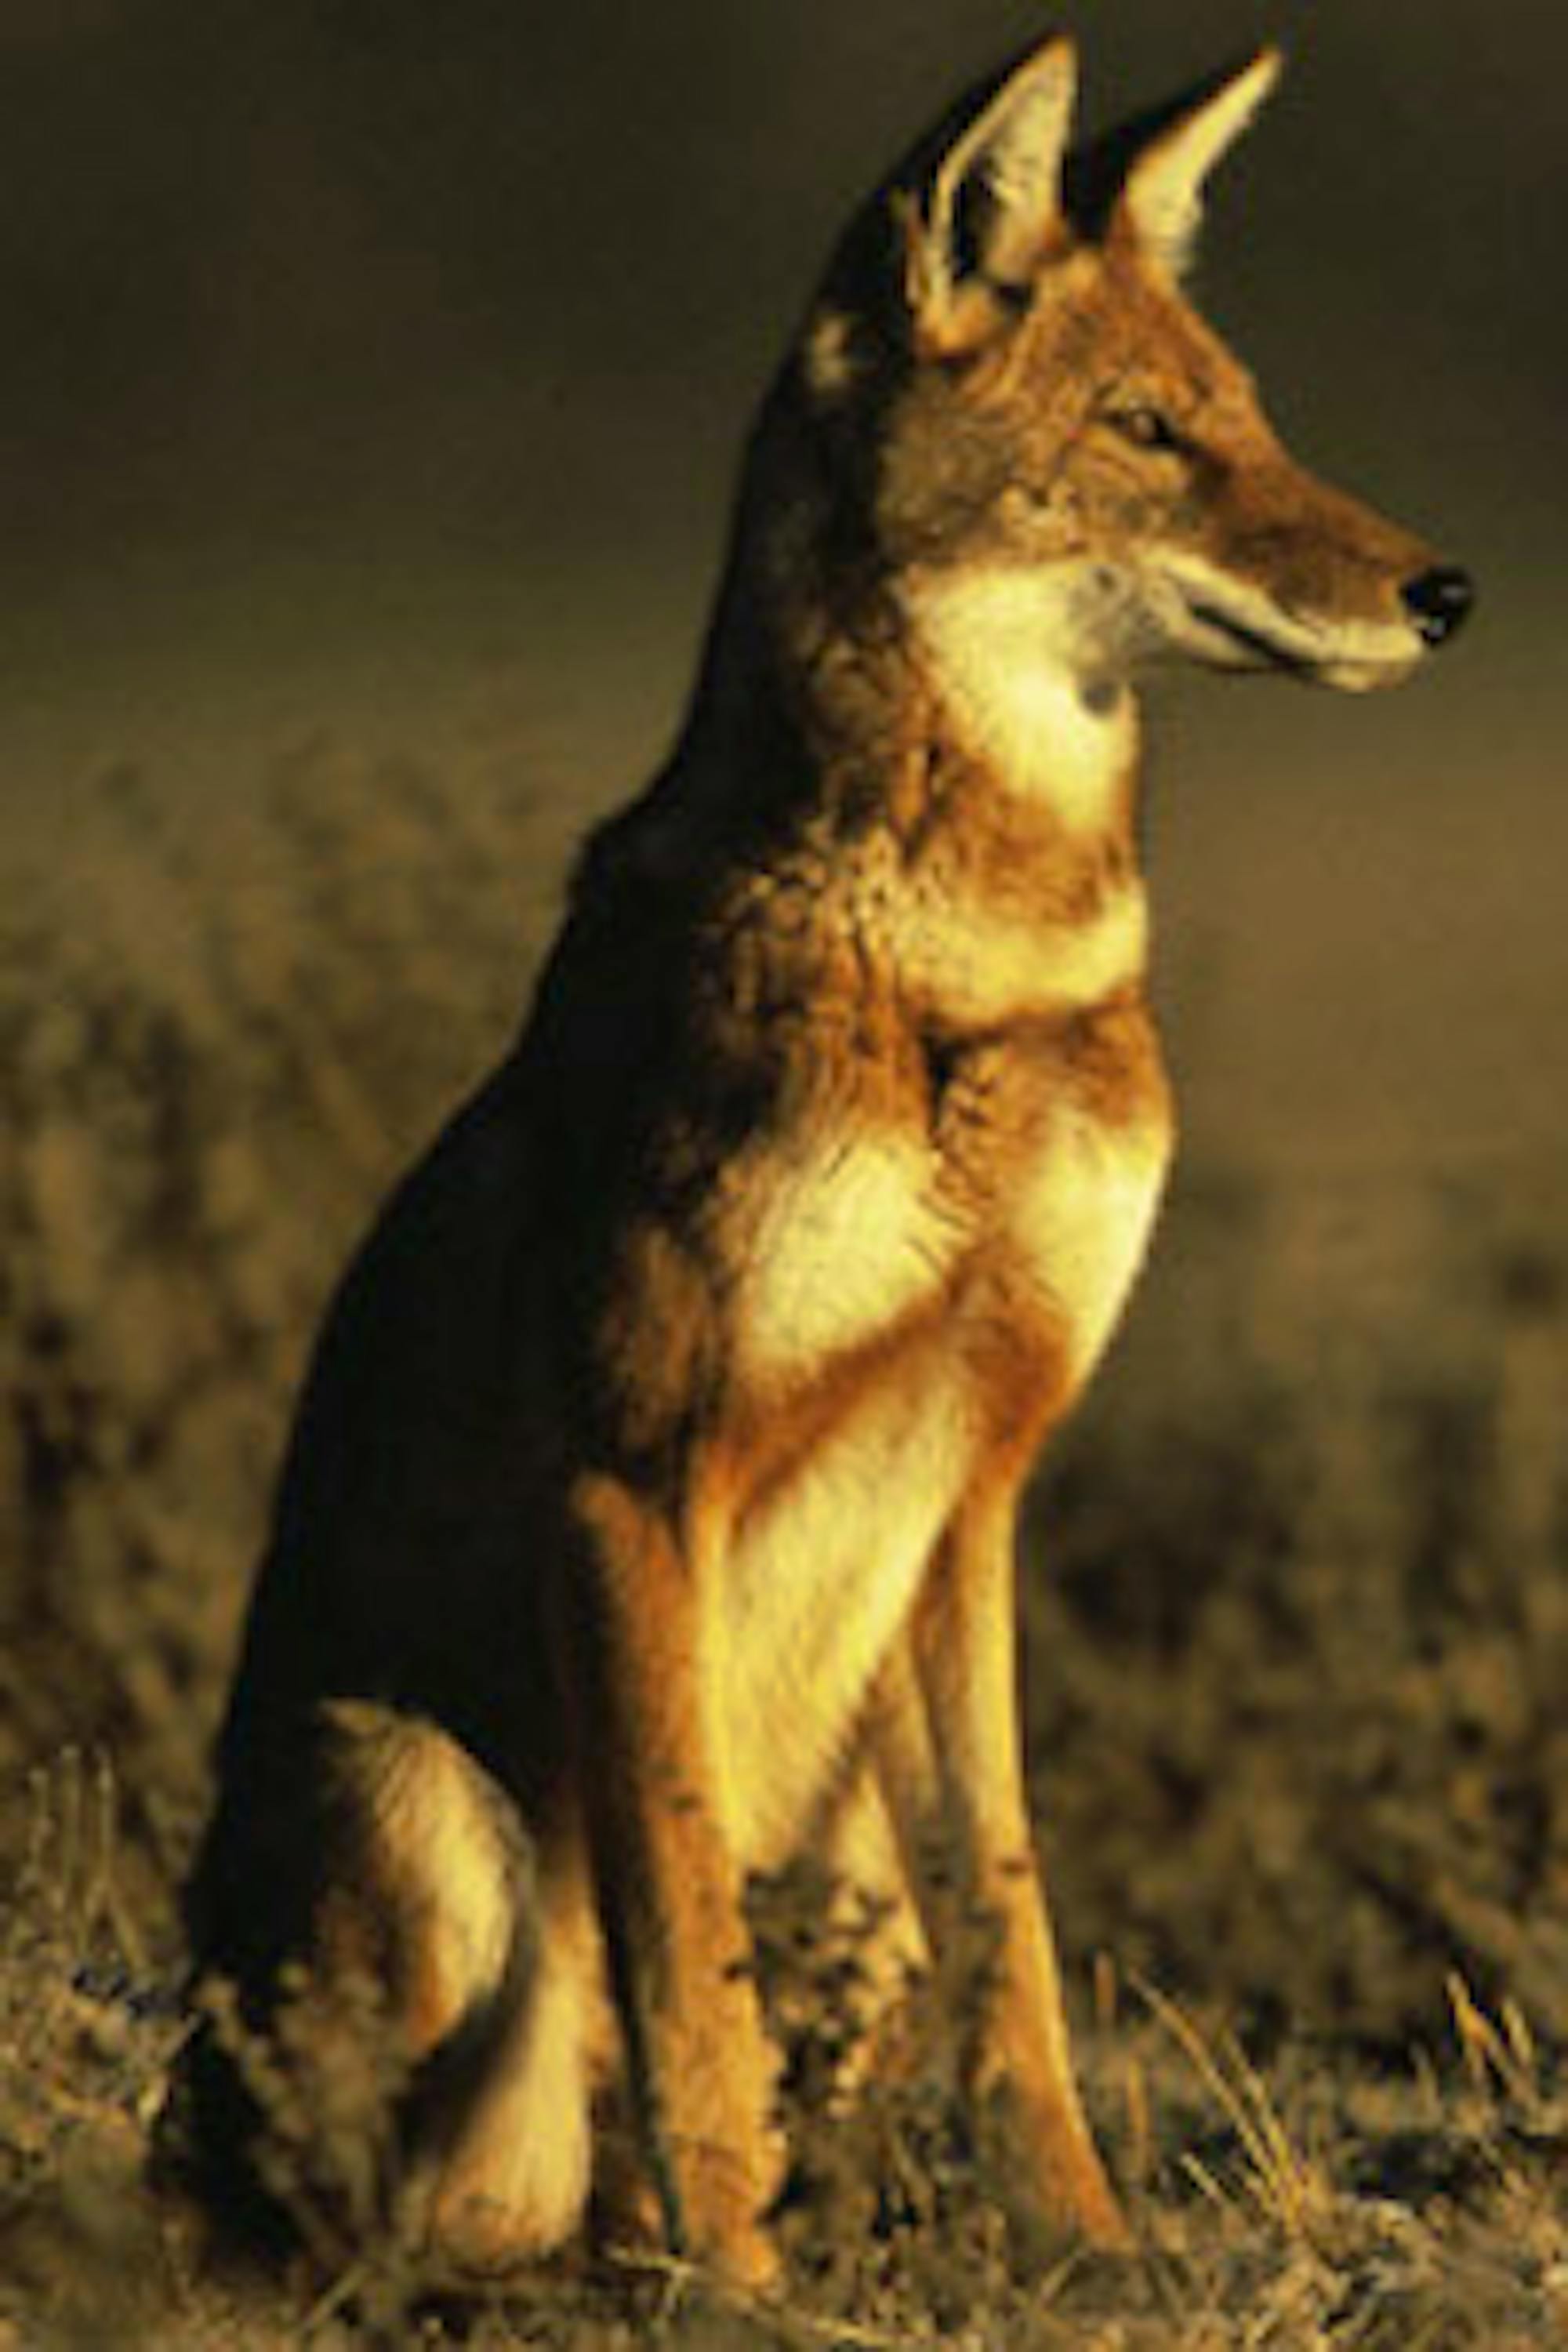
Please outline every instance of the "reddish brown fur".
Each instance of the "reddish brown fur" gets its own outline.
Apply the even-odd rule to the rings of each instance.
[[[1264,59],[1175,114],[1092,220],[1070,218],[1058,194],[1072,58],[1060,42],[1037,54],[884,188],[855,223],[762,416],[748,461],[730,568],[688,729],[655,787],[594,841],[519,1047],[392,1202],[335,1306],[304,1398],[223,1743],[219,1800],[191,1902],[199,1957],[264,2027],[292,1961],[333,2032],[351,1971],[371,1978],[386,2043],[413,2077],[399,2107],[405,2212],[459,2259],[510,2261],[557,2242],[621,2151],[591,2137],[607,2098],[633,2117],[643,2178],[670,2243],[752,2281],[773,2274],[766,2211],[782,2178],[770,2050],[747,1967],[744,1882],[809,1839],[857,1859],[895,1900],[889,1949],[914,1954],[948,1932],[932,1840],[1000,1926],[1000,1964],[963,2051],[970,2094],[1005,2100],[1041,2211],[1111,2242],[1124,2228],[1079,2106],[1021,1773],[1012,1584],[1016,1501],[1037,1448],[1090,1374],[1141,1257],[1171,1145],[1170,1100],[1146,1004],[1131,670],[1151,652],[1367,683],[1413,667],[1422,647],[1403,590],[1428,562],[1418,543],[1298,471],[1268,432],[1245,374],[1181,299],[1175,252],[1202,176],[1263,92]],[[210,2147],[241,2155],[258,2120],[211,2038],[192,2057],[197,2117]]]

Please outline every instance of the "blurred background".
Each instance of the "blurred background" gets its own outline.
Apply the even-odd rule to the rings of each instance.
[[[132,1776],[131,1832],[166,1893],[202,1801],[201,1764],[291,1391],[327,1286],[384,1184],[508,1036],[582,824],[651,773],[686,693],[747,417],[846,212],[957,89],[1050,23],[1016,0],[670,0],[647,10],[584,0],[0,0],[0,1761],[103,1738]],[[1158,99],[1266,37],[1286,44],[1289,76],[1214,190],[1198,297],[1250,362],[1298,454],[1425,533],[1479,579],[1479,612],[1456,648],[1405,693],[1364,699],[1196,677],[1152,695],[1150,811],[1160,976],[1186,1130],[1181,1178],[1131,1325],[1046,1497],[1040,1733],[1075,1952],[1102,1935],[1183,1981],[1283,1992],[1394,2029],[1426,2011],[1454,1956],[1568,2020],[1568,1759],[1563,1754],[1568,1108],[1563,579],[1567,18],[1543,0],[1399,11],[1347,0],[1088,0],[1078,16],[1089,128]]]

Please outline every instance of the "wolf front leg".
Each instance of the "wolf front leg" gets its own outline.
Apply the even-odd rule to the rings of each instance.
[[[782,2144],[772,2117],[775,2070],[752,1979],[741,1873],[725,1834],[716,1780],[702,1574],[678,1547],[665,1515],[615,1477],[582,1481],[573,1497],[576,1539],[569,1594],[577,1769],[585,1801],[597,1894],[640,2140],[671,2250],[756,2286],[774,2278],[778,2262],[763,2220],[783,2179]]]
[[[958,1895],[999,1930],[996,1958],[974,1992],[964,2040],[964,2085],[977,2113],[994,2103],[1003,2110],[1012,2144],[1030,2165],[1039,2210],[1103,2246],[1125,2245],[1130,2232],[1089,2132],[1075,2080],[1054,1939],[1026,1801],[1017,1702],[1015,1573],[1016,1488],[1011,1482],[971,1494],[943,1537],[917,1604],[909,1638],[882,1677],[875,1734],[889,1796],[901,1824],[934,1951],[944,1931],[942,1890],[931,1888],[931,1843],[956,1863]]]

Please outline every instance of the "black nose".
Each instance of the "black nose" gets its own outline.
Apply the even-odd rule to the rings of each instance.
[[[1458,566],[1436,565],[1405,582],[1400,594],[1424,642],[1433,648],[1446,642],[1462,624],[1473,604],[1475,593],[1469,575]]]

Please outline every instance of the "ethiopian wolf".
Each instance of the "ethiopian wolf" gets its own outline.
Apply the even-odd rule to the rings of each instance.
[[[1276,79],[1271,51],[1094,144],[1068,151],[1075,52],[1057,37],[956,107],[853,218],[754,425],[721,588],[684,731],[652,786],[590,839],[520,1041],[389,1203],[334,1303],[302,1400],[221,1746],[219,1798],[190,1896],[197,1964],[265,2034],[288,1986],[327,2048],[367,2026],[396,2057],[397,2211],[456,2260],[502,2263],[556,2245],[584,2214],[615,2112],[630,2117],[647,2209],[670,2247],[753,2283],[775,2270],[767,2217],[783,2180],[772,2053],[748,1963],[745,1883],[807,1845],[893,1900],[904,1951],[939,1946],[952,1904],[992,1915],[1000,1955],[961,2052],[967,2096],[1002,2107],[1041,2212],[1106,2242],[1124,2227],[1081,2110],[1021,1772],[1013,1593],[1015,1517],[1030,1465],[1091,1374],[1143,1256],[1172,1148],[1172,1103],[1145,993],[1147,910],[1137,841],[1138,673],[1163,658],[1363,688],[1405,679],[1465,616],[1468,581],[1403,530],[1302,470],[1272,435],[1247,373],[1183,297],[1204,182]],[[243,2163],[257,2115],[223,2034],[194,2046],[194,2112],[216,2161]]]

